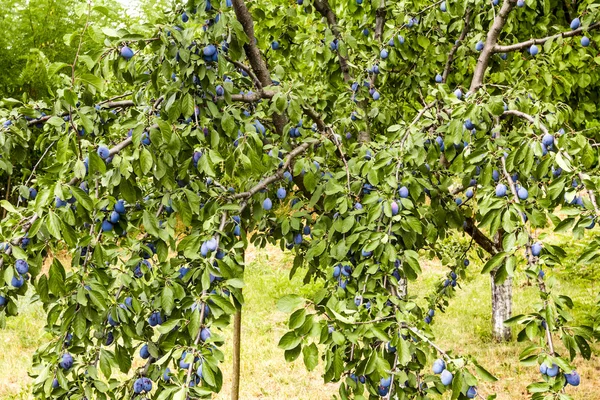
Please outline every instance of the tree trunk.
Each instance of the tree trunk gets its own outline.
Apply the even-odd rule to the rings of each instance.
[[[512,309],[512,278],[508,276],[502,284],[496,284],[494,280],[495,276],[494,271],[491,274],[492,312],[492,335],[495,341],[511,341],[512,335],[510,327],[505,326],[503,322],[511,317]]]
[[[402,298],[406,298],[407,294],[407,279],[405,278],[401,278],[398,283],[399,283],[398,288],[398,297]]]
[[[241,336],[241,310],[239,310],[234,314],[233,349],[232,381],[231,400],[239,400],[240,372]]]

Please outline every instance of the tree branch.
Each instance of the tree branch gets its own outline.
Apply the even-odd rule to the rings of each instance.
[[[507,110],[501,115],[506,116],[516,116],[520,118],[524,119],[530,122],[531,124],[536,125],[536,119],[532,116],[523,112],[516,110]],[[539,122],[539,129],[545,134],[549,134],[549,132],[547,128],[543,123]]]
[[[587,191],[591,202],[594,208],[596,215],[596,216],[600,215],[600,211],[598,207],[596,197],[594,191],[586,188]],[[583,185],[585,186],[584,182],[582,182],[586,179],[589,179],[589,176],[587,176],[580,172],[578,175]]]
[[[326,19],[329,26],[334,35],[338,40],[342,40],[341,36],[335,13],[332,10],[327,0],[315,0],[313,4],[316,10]],[[348,63],[346,57],[342,56],[338,49],[338,58],[344,81],[347,82],[351,79],[349,72],[349,68]]]
[[[442,76],[442,83],[446,83],[449,72],[456,52],[466,37],[468,32],[469,28],[470,19],[472,10],[470,8],[465,12],[464,22],[464,26],[459,38],[455,44],[452,48],[449,54]]]
[[[509,14],[515,6],[516,0],[505,0],[499,12],[493,22],[487,35],[486,42],[477,62],[476,68],[473,77],[470,87],[470,91],[473,92],[477,91],[483,84],[485,73],[489,64],[489,61],[494,52],[495,47],[499,36],[505,24]]]
[[[411,122],[409,126],[407,127],[406,132],[401,141],[400,146],[402,150],[404,146],[404,145],[410,134],[410,129],[424,114],[424,113],[436,104],[436,101],[434,101],[430,103],[425,105],[419,112]]]
[[[258,101],[262,99],[271,99],[275,94],[275,92],[269,91],[259,90],[258,92],[254,92],[250,95],[246,94],[237,94],[231,95],[231,99],[234,101],[249,103],[253,103]]]
[[[238,68],[244,71],[250,76],[254,83],[257,89],[261,89],[263,88],[262,84],[258,78],[254,73],[251,68],[249,68],[244,64],[240,62],[236,61],[232,59],[228,56],[224,56],[227,61],[231,63]]]
[[[506,53],[520,50],[531,47],[533,45],[543,45],[546,41],[559,38],[566,38],[580,35],[587,31],[594,30],[600,28],[600,22],[596,22],[587,27],[588,28],[582,27],[574,30],[563,32],[553,35],[542,38],[534,39],[511,45],[501,46],[496,44],[493,49],[493,53]]]
[[[495,255],[498,251],[493,241],[486,236],[483,232],[476,227],[474,218],[468,217],[467,216],[465,220],[466,224],[464,231],[471,236],[476,243],[483,249],[491,255]]]
[[[375,39],[381,43],[386,17],[386,4],[385,0],[380,0],[380,4],[376,11],[376,16]]]
[[[304,106],[303,108],[306,115],[310,117],[317,125],[317,128],[322,132],[329,132],[331,136],[331,139],[335,145],[342,160],[345,166],[347,179],[347,184],[348,192],[351,193],[350,183],[351,185],[350,171],[345,154],[342,148],[342,145],[337,138],[331,127],[328,127],[313,108],[309,106]]]
[[[246,34],[250,41],[243,46],[253,71],[263,87],[270,86],[273,84],[269,71],[256,44],[254,31],[253,20],[244,0],[233,0],[233,5],[234,11],[238,20],[242,25]],[[283,135],[285,126],[287,123],[287,118],[279,114],[273,114],[273,120],[276,130],[279,135]]]
[[[288,154],[287,158],[282,167],[280,167],[276,173],[266,178],[254,186],[249,190],[245,192],[234,194],[233,199],[244,199],[243,205],[245,206],[246,201],[255,194],[261,190],[266,188],[270,184],[279,180],[283,178],[283,174],[289,167],[294,158],[306,151],[313,143],[309,142],[305,142],[295,148]]]

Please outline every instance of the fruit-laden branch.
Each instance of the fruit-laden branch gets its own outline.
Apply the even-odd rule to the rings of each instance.
[[[386,13],[386,4],[385,0],[380,0],[380,4],[376,11],[376,20],[375,35],[375,39],[380,42],[382,40],[384,25],[385,27]]]
[[[134,102],[130,100],[116,101],[108,100],[97,104],[103,108],[107,109],[118,108],[126,108],[135,106]],[[38,124],[42,124],[48,121],[54,115],[47,115],[42,117],[28,121],[27,126],[33,126]],[[66,111],[58,115],[60,117],[65,117],[71,114],[67,111]],[[127,93],[117,96],[116,98],[126,97],[132,93]]]
[[[501,8],[494,20],[487,35],[487,38],[483,49],[479,57],[470,87],[470,91],[473,92],[477,91],[483,84],[484,77],[491,57],[494,53],[494,49],[497,43],[498,38],[507,20],[509,14],[515,6],[516,0],[504,0]]]
[[[327,0],[315,0],[314,5],[315,9],[326,19],[329,26],[331,30],[334,35],[338,40],[342,40],[341,35],[335,14],[332,10]],[[344,81],[346,82],[350,81],[349,66],[346,57],[341,54],[338,49],[338,58]]]
[[[236,17],[243,27],[245,32],[248,37],[248,42],[244,46],[245,51],[253,71],[263,87],[270,86],[273,84],[269,71],[259,50],[255,40],[254,25],[253,20],[244,0],[233,0],[233,6]],[[283,135],[285,126],[287,123],[287,118],[283,115],[277,114],[273,114],[273,120],[276,130],[279,135]]]
[[[201,302],[199,305],[201,311],[199,323],[198,332],[194,341],[194,346],[197,346],[201,338],[202,326],[204,321],[205,313],[205,305]],[[214,237],[217,243],[216,247],[218,248],[220,241],[221,236],[220,232],[224,230],[227,220],[227,210],[222,213],[219,229],[215,234]],[[186,382],[186,386],[189,384],[193,366],[194,366],[195,354],[193,354],[192,360],[188,368]],[[218,252],[214,252],[211,256],[209,261],[209,265],[212,265],[214,263],[216,254]],[[203,289],[202,295],[202,299],[206,298],[207,291]]]
[[[517,192],[515,184],[513,180],[506,167],[506,162],[505,157],[501,157],[501,162],[503,174],[505,177],[510,187],[513,197],[513,199],[516,204],[520,204],[520,200]],[[552,335],[550,329],[550,325],[546,322],[546,338],[548,346],[549,346],[550,354],[554,356],[554,351],[553,340]],[[548,306],[548,299],[547,301],[548,294],[544,283],[542,279],[538,275],[538,286],[541,292],[545,294],[544,303],[544,307],[547,308]],[[534,264],[533,255],[530,250],[533,240],[530,234],[528,229],[525,230],[528,236],[528,264]],[[520,213],[524,225],[527,221],[524,214]]]
[[[469,29],[470,18],[472,11],[469,7],[465,13],[464,22],[464,26],[459,38],[455,43],[450,52],[442,75],[442,83],[446,83],[449,72],[456,52],[466,37]]]
[[[506,53],[520,50],[528,48],[535,44],[536,45],[543,45],[546,41],[561,38],[566,38],[580,35],[587,31],[595,30],[600,28],[600,22],[596,22],[587,27],[581,27],[577,29],[565,32],[560,33],[542,38],[535,39],[531,39],[523,42],[510,45],[500,46],[502,45],[495,45],[493,49],[493,53]]]
[[[531,124],[536,125],[536,121],[534,117],[530,115],[520,111],[514,110],[508,110],[503,113],[503,115],[510,115],[519,117],[524,119],[531,123]],[[591,202],[594,207],[595,214],[600,216],[600,208],[598,207],[594,191],[588,188],[586,188]],[[539,122],[539,129],[546,135],[550,134],[548,129],[543,123]],[[561,152],[567,159],[572,160],[572,158],[567,152]],[[585,177],[582,173],[578,173],[582,184],[585,186],[583,181]],[[555,145],[558,149],[558,143],[555,137],[554,142]]]
[[[266,188],[270,184],[277,181],[282,179],[284,173],[290,166],[294,158],[305,152],[313,143],[309,142],[305,142],[300,145],[294,148],[287,156],[287,158],[283,165],[280,167],[276,173],[266,178],[250,189],[248,191],[235,194],[233,197],[235,199],[244,199],[242,204],[244,209],[247,200],[255,194],[261,190]]]

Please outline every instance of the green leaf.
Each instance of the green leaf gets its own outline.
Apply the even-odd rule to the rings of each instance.
[[[282,312],[289,313],[299,307],[304,303],[304,299],[297,295],[286,295],[278,300],[277,305],[277,309]]]
[[[146,174],[152,169],[153,161],[152,156],[148,149],[144,148],[141,153],[140,156],[140,165],[143,173]]]
[[[476,362],[474,360],[474,365],[477,373],[480,378],[488,382],[494,382],[498,380],[498,379]]]
[[[506,253],[502,252],[495,254],[484,266],[481,273],[481,274],[485,274],[489,273],[498,267],[504,260],[506,256]]]
[[[162,293],[161,299],[161,303],[163,308],[167,314],[170,314],[174,307],[174,303],[173,290],[168,286],[164,286]]]
[[[143,221],[144,227],[147,232],[153,236],[157,237],[159,236],[158,225],[158,221],[156,217],[152,214],[151,215],[148,211],[144,210],[143,217]]]
[[[302,350],[304,363],[308,371],[312,371],[318,364],[318,347],[313,343],[308,346],[304,346]]]
[[[61,223],[60,219],[58,217],[54,212],[50,211],[47,216],[47,222],[46,227],[47,225],[48,230],[56,239],[61,240],[62,238],[60,229]]]
[[[301,337],[297,337],[294,331],[290,331],[285,334],[280,340],[277,346],[285,350],[290,350],[294,348],[300,344],[302,340],[302,338]]]

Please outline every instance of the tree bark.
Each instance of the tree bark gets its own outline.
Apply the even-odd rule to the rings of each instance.
[[[508,276],[502,284],[495,284],[495,272],[491,272],[492,314],[492,335],[494,339],[499,342],[506,341],[510,341],[512,338],[511,328],[504,325],[504,321],[510,318],[512,313],[512,278]]]
[[[232,381],[231,400],[239,400],[240,374],[240,366],[241,344],[241,310],[239,310],[234,314],[233,349]]]
[[[405,278],[401,278],[398,283],[398,297],[402,298],[406,298],[407,294],[407,279]]]

